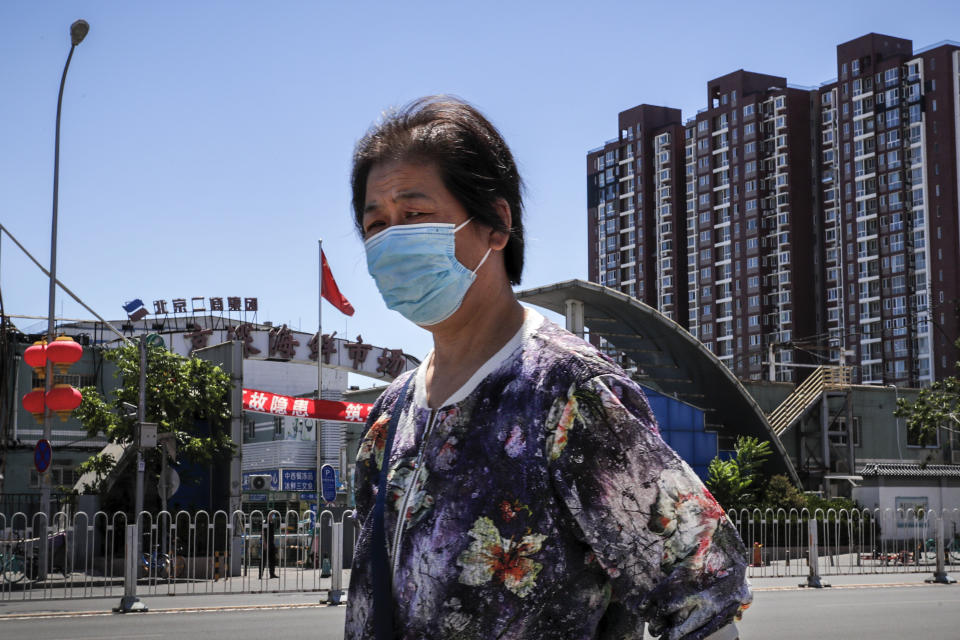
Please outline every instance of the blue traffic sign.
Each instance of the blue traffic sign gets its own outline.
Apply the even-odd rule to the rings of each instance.
[[[45,439],[39,439],[35,447],[34,456],[35,466],[39,474],[47,471],[52,461],[52,447],[49,441]]]
[[[321,495],[325,501],[332,502],[335,500],[337,491],[336,472],[332,465],[326,464],[321,467]]]

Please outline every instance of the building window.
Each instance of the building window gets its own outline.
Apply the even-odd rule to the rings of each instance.
[[[59,487],[63,486],[72,488],[79,479],[79,475],[73,466],[65,465],[52,465],[49,470],[51,487]],[[38,472],[34,469],[30,469],[29,484],[31,488],[40,488],[40,480]]]
[[[833,445],[846,446],[847,442],[846,416],[837,417],[835,424],[836,427],[835,431],[843,431],[844,433],[835,434],[830,436],[830,440]],[[860,447],[862,439],[861,421],[859,416],[853,416],[853,441],[854,447]]]

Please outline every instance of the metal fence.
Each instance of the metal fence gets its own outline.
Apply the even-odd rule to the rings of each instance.
[[[748,549],[750,565],[748,573],[751,577],[804,576],[811,574],[810,557],[816,557],[815,574],[820,575],[836,575],[882,573],[936,573],[939,556],[945,567],[960,566],[960,508],[938,510],[890,509],[816,510],[776,509],[735,511],[728,513]]]
[[[31,516],[19,512],[8,518],[0,514],[0,600],[74,598],[124,596],[128,559],[133,558],[137,595],[166,595],[328,591],[341,588],[336,569],[349,566],[358,531],[350,511],[313,513],[289,511],[217,512],[142,513],[134,523],[123,512],[110,514],[101,511],[94,514],[57,512],[50,520],[42,512]],[[127,525],[139,525],[131,540],[140,542],[128,557],[125,537]]]
[[[345,583],[358,530],[349,512],[324,511],[317,517],[311,512],[182,512],[141,513],[137,522],[129,522],[125,513],[58,513],[48,521],[45,515],[18,513],[9,518],[0,514],[0,600],[74,598],[124,596],[127,574],[138,596],[270,592],[338,591]],[[748,550],[751,577],[830,575],[880,573],[940,573],[960,565],[960,509],[930,510],[801,510],[768,509],[728,513]],[[127,525],[140,525],[130,531],[130,554],[126,540]],[[811,573],[810,558],[815,558],[815,571]]]

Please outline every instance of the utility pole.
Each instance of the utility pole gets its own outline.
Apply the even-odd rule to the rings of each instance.
[[[56,289],[58,209],[60,130],[63,96],[66,77],[75,47],[82,42],[89,30],[89,24],[83,20],[77,20],[70,26],[71,47],[63,70],[58,94],[55,133],[55,143],[51,232],[51,241],[47,335],[46,340],[49,346],[55,339],[55,311]],[[51,505],[50,471],[40,474],[41,494],[41,508],[46,517],[45,526],[49,524]],[[53,387],[54,370],[51,361],[47,360],[45,367],[44,399]],[[43,413],[42,427],[44,440],[50,441],[52,432],[51,411],[47,407]],[[40,570],[41,577],[46,577],[46,545],[41,545]]]
[[[136,475],[136,490],[134,515],[138,536],[137,540],[138,548],[141,543],[140,514],[143,509],[144,495],[144,476],[145,466],[141,444],[141,437],[143,426],[146,421],[146,374],[147,362],[146,335],[142,334],[138,340],[140,365],[139,388],[138,417],[135,438],[137,468]]]

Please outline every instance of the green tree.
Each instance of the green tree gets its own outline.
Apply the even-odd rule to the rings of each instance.
[[[955,375],[935,382],[928,388],[922,389],[913,403],[903,398],[898,399],[894,416],[905,418],[908,432],[922,444],[937,441],[937,431],[942,430],[960,435],[960,381]],[[955,346],[960,350],[960,340],[956,341]],[[955,365],[960,372],[960,361]]]
[[[236,448],[228,429],[231,416],[229,401],[231,385],[229,375],[216,365],[197,358],[186,358],[168,351],[163,346],[147,346],[145,421],[158,424],[158,433],[174,433],[178,457],[197,464],[210,464],[230,457]],[[127,344],[117,348],[103,350],[103,358],[116,366],[117,386],[105,396],[92,387],[81,388],[83,400],[75,414],[91,437],[104,434],[111,443],[133,443],[137,420],[136,411],[128,408],[139,403],[140,348],[135,344]],[[97,486],[112,472],[117,461],[98,453],[80,465],[80,472],[95,472]],[[159,471],[162,448],[144,450],[147,468],[156,478]]]
[[[735,456],[729,460],[713,459],[708,468],[708,477],[706,486],[725,510],[754,507],[758,502],[761,473],[764,462],[771,454],[770,442],[747,436],[739,436],[735,443]]]
[[[98,452],[79,465],[77,471],[81,474],[93,473],[95,475],[93,484],[85,483],[84,490],[88,492],[98,493],[103,481],[109,474],[117,462],[112,455],[108,453]]]
[[[769,478],[766,484],[763,495],[763,507],[777,510],[782,508],[789,513],[791,509],[796,509],[798,512],[807,506],[807,496],[794,485],[786,475],[778,474]]]

